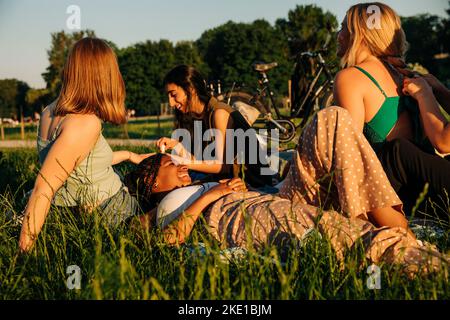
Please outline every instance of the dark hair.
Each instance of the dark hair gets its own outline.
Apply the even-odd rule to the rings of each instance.
[[[159,201],[161,198],[159,194],[152,193],[152,188],[154,184],[160,167],[163,154],[162,153],[158,153],[141,161],[141,162],[135,170],[125,175],[124,180],[124,185],[128,188],[130,195],[136,197],[143,211],[147,212],[157,206]]]
[[[192,99],[191,92],[192,88],[196,93],[199,99],[205,106],[208,104],[211,97],[209,90],[208,90],[206,81],[202,74],[193,67],[186,65],[178,65],[169,71],[165,76],[163,82],[164,86],[170,84],[174,84],[182,88],[185,92],[187,96],[188,113],[184,114],[176,108],[175,111],[175,127],[187,129],[191,133],[191,137],[194,137],[194,121],[202,121],[203,128],[209,127],[208,116],[206,112],[206,107],[200,118],[194,116],[190,109]],[[201,141],[204,149],[208,143]],[[191,149],[193,151],[194,141],[191,141]]]
[[[182,88],[185,92],[188,98],[188,106],[191,102],[191,89],[194,89],[202,103],[207,104],[211,96],[207,88],[207,84],[205,79],[200,72],[195,69],[194,67],[186,65],[178,65],[169,71],[165,76],[163,81],[164,87],[172,83]]]

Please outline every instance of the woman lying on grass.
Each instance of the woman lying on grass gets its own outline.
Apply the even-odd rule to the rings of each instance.
[[[126,176],[125,182],[131,192],[136,194],[147,214],[140,218],[143,225],[150,228],[158,225],[163,228],[164,238],[169,244],[179,244],[184,242],[191,232],[198,218],[203,214],[208,226],[207,231],[225,247],[245,247],[249,245],[259,248],[271,243],[282,248],[288,239],[301,239],[311,228],[316,228],[330,240],[338,258],[342,259],[346,250],[353,246],[358,240],[364,243],[367,258],[375,263],[384,262],[402,264],[408,272],[422,271],[427,272],[448,268],[449,258],[432,247],[417,240],[409,229],[401,209],[402,205],[389,183],[375,154],[365,138],[354,129],[350,115],[344,108],[331,107],[319,112],[303,132],[287,177],[283,182],[277,195],[265,194],[247,190],[245,184],[239,178],[196,186],[177,189],[190,183],[187,167],[175,164],[169,155],[158,154],[145,159],[136,170]],[[387,217],[396,216],[398,225],[393,224]],[[325,210],[331,207],[340,211]]]

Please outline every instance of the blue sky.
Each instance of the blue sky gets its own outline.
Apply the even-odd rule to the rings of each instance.
[[[78,5],[81,10],[81,29],[93,29],[99,37],[111,40],[121,48],[137,42],[148,40],[168,39],[174,42],[181,40],[196,40],[206,30],[224,23],[229,20],[237,22],[250,22],[256,19],[263,18],[273,24],[277,18],[286,18],[289,10],[300,4],[315,4],[335,14],[339,20],[343,18],[347,9],[353,4],[362,1],[354,0],[189,0],[121,0],[0,0],[0,79],[15,78],[25,81],[31,86],[37,88],[46,86],[41,76],[48,64],[46,51],[50,48],[51,33],[67,29],[66,22],[69,16],[66,12],[68,5]],[[391,6],[402,16],[409,16],[421,13],[428,13],[446,16],[445,10],[449,7],[448,0],[388,0],[384,2]]]

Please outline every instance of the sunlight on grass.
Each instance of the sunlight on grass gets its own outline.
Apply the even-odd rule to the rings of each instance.
[[[173,118],[168,116],[161,117],[159,121],[159,129],[158,126],[158,121],[156,116],[150,116],[152,117],[133,118],[125,125],[117,126],[107,123],[104,124],[103,129],[103,134],[106,138],[123,139],[154,139],[171,134],[173,126]],[[21,140],[21,132],[20,125],[15,127],[9,126],[4,126],[5,140]],[[37,124],[25,124],[25,140],[36,140],[37,134]]]
[[[300,246],[293,243],[287,250],[287,255],[277,251],[275,247],[268,247],[262,252],[249,251],[241,257],[227,261],[217,243],[205,232],[201,220],[186,245],[176,248],[164,244],[159,233],[144,231],[138,227],[126,226],[111,230],[101,222],[97,214],[76,216],[68,210],[53,207],[32,253],[27,256],[17,256],[20,225],[7,218],[21,212],[24,204],[24,193],[32,188],[37,169],[37,157],[33,149],[1,150],[0,163],[0,265],[0,299],[450,299],[449,285],[442,273],[419,277],[412,280],[403,276],[395,266],[381,265],[381,290],[371,290],[366,287],[368,262],[364,258],[362,249],[358,246],[348,254],[341,269],[328,241],[314,230]],[[69,276],[66,272],[69,265],[78,265],[81,270],[81,290],[69,290],[65,284]],[[449,232],[440,235],[427,238],[427,234],[418,236],[437,244],[442,251],[449,251]],[[119,165],[117,169],[121,174],[131,169],[133,165]],[[150,151],[142,147],[129,148],[140,153]]]

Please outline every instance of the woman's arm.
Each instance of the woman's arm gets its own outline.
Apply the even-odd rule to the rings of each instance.
[[[219,109],[214,111],[212,118],[213,118],[213,124],[212,122],[213,129],[216,129],[216,134],[214,138],[216,143],[215,150],[215,159],[213,160],[194,161],[187,165],[189,169],[201,172],[217,174],[230,172],[233,164],[227,164],[225,160],[226,152],[226,129],[233,129],[233,121],[229,113],[223,109]]]
[[[154,153],[141,154],[137,154],[133,152],[126,150],[120,150],[122,151],[117,151],[113,152],[113,156],[112,165],[115,165],[120,163],[124,161],[129,161],[135,164],[139,164],[141,161],[150,156],[154,154]]]
[[[334,98],[336,105],[346,109],[352,117],[355,128],[358,132],[362,132],[364,127],[365,119],[365,113],[364,98],[361,90],[358,90],[358,81],[356,80],[359,76],[354,69],[343,69],[336,76],[333,91]]]
[[[247,191],[244,181],[238,178],[231,179],[221,180],[219,184],[206,192],[195,201],[175,220],[171,223],[163,230],[164,236],[164,240],[169,244],[173,244],[175,245],[184,243],[186,238],[190,235],[194,225],[202,212],[211,204],[222,197],[233,192]]]
[[[36,179],[33,190],[26,207],[19,242],[19,247],[21,251],[25,252],[30,250],[44,223],[50,207],[50,204],[56,191],[60,188],[67,179],[70,174],[76,167],[89,153],[94,146],[99,136],[101,128],[101,124],[97,117],[90,115],[77,115],[76,117],[67,121],[62,125],[60,134],[50,149],[48,154]]]
[[[438,152],[444,154],[450,152],[450,127],[447,121],[441,112],[438,104],[431,88],[428,84],[426,80],[421,77],[417,77],[415,78],[405,78],[403,88],[403,92],[410,95],[415,98],[418,102],[425,133],[434,147],[435,147]]]
[[[194,155],[188,153],[181,143],[175,143],[176,140],[165,138],[158,140],[157,145],[160,149],[162,145],[175,150],[179,156],[172,155],[173,160],[177,163],[186,165],[188,169],[200,172],[216,174],[230,172],[232,165],[225,163],[224,158],[226,154],[226,129],[233,129],[233,121],[228,112],[222,109],[219,109],[213,112],[213,129],[216,129],[214,136],[215,142],[215,159],[197,160]]]
[[[441,106],[446,112],[450,114],[450,90],[437,79],[434,75],[430,74],[421,74],[413,70],[409,69],[407,65],[402,58],[394,57],[388,57],[386,61],[396,68],[400,73],[409,78],[413,78],[418,75],[424,78],[431,87],[432,87],[434,95]]]
[[[422,76],[432,88],[435,96],[437,100],[442,107],[446,112],[450,114],[450,90],[445,86],[435,77],[431,74],[426,74]]]

